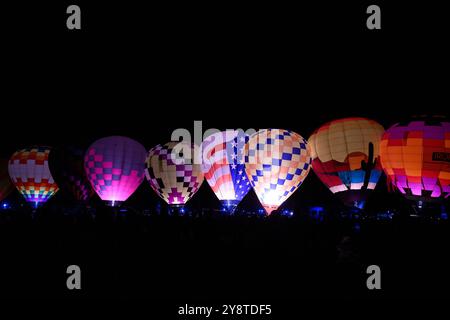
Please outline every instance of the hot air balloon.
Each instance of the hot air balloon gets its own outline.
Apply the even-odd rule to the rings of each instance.
[[[0,202],[4,200],[14,189],[14,185],[12,183],[8,173],[8,160],[6,159],[0,159]]]
[[[94,192],[84,170],[84,150],[73,146],[58,146],[53,148],[49,156],[49,167],[52,174],[59,187],[61,192],[80,202],[87,202],[92,196]]]
[[[202,170],[208,183],[215,194],[222,204],[224,209],[229,213],[233,213],[237,205],[248,192],[252,188],[245,172],[244,157],[243,153],[246,141],[248,138],[243,131],[231,130],[216,133],[206,138],[202,144]]]
[[[184,142],[170,142],[164,145],[158,145],[150,150],[147,156],[145,174],[153,190],[166,202],[170,205],[177,206],[183,206],[196,193],[204,179],[200,164],[195,164],[193,153],[198,151],[195,148]]]
[[[126,137],[118,136],[113,136],[100,139],[93,143],[88,149],[84,158],[84,166],[86,174],[93,188],[101,199],[107,202],[107,205],[114,206],[119,205],[128,199],[140,185],[144,178],[144,165],[146,154],[146,150],[141,144],[134,140]]]
[[[437,117],[423,117],[393,125],[383,135],[380,146],[381,163],[391,185],[409,199],[419,202],[428,202],[436,200],[448,199],[450,192],[450,123],[443,118]]]
[[[26,148],[19,150],[12,155],[10,159],[8,168],[9,174],[15,186],[24,197],[27,202],[31,202],[37,206],[42,203],[44,203],[58,191],[58,187],[53,178],[49,170],[48,161],[49,154],[51,149],[49,147],[41,146],[33,146],[35,147]]]
[[[269,215],[281,205],[285,200],[291,196],[302,183],[308,174],[311,166],[311,159],[309,147],[306,140],[298,134],[294,132],[280,129],[264,129],[251,136],[245,147],[245,166],[247,175],[254,190],[264,208]]]
[[[375,121],[364,118],[345,118],[326,123],[316,130],[309,139],[311,151],[313,170],[324,184],[347,205],[352,207],[363,208],[368,192],[374,189],[383,171],[379,160],[380,140],[385,129]]]

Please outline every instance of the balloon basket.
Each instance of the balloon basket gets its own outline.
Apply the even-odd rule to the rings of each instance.
[[[28,204],[32,207],[33,211],[35,211],[42,206],[45,202],[41,201],[30,200],[29,202],[28,200]]]
[[[106,201],[106,205],[109,207],[120,207],[122,205],[123,201],[118,201],[112,200],[110,201]]]
[[[188,209],[183,205],[169,205],[168,210],[168,214],[171,216],[186,216],[190,215],[190,213]]]
[[[274,211],[278,209],[278,206],[274,205],[263,205],[264,211],[265,209],[266,216],[270,216],[272,213]]]
[[[239,201],[235,200],[222,200],[221,203],[221,208],[220,212],[224,215],[234,215],[235,212]]]

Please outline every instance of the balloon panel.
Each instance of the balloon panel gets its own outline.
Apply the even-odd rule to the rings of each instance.
[[[245,157],[245,163],[247,175],[261,203],[269,214],[280,206],[303,182],[310,170],[311,160],[309,148],[306,140],[295,132],[278,129],[265,129],[251,136],[246,146]]]
[[[48,165],[48,158],[50,151],[50,147],[32,147],[19,150],[12,155],[9,162],[9,174],[15,186],[28,202],[40,203],[45,202],[58,191],[58,187],[51,174]]]
[[[49,155],[49,167],[51,172],[61,191],[71,196],[78,201],[87,201],[93,196],[94,192],[84,170],[84,150],[81,149],[74,146],[59,146],[52,149],[52,151]]]
[[[379,159],[380,142],[384,129],[381,125],[372,120],[363,118],[344,118],[346,119],[335,120],[323,125],[312,134],[309,140],[311,151],[313,169],[323,183],[334,193],[342,192],[350,190],[362,190],[366,178],[368,178],[368,183],[365,189],[374,189],[381,175],[382,171]],[[369,157],[369,147],[371,143],[373,147],[373,166],[368,170],[362,166],[362,162],[368,165]]]
[[[420,121],[412,121],[408,123],[395,125],[386,131],[381,140],[381,164],[391,183],[395,187],[403,194],[414,197],[423,197],[426,199],[449,198],[450,189],[450,122],[432,121],[434,122]]]
[[[171,142],[164,145],[159,145],[150,150],[146,162],[146,176],[153,190],[163,199],[169,204],[185,204],[197,191],[203,181],[204,177],[199,164],[192,164],[193,162],[185,156],[178,153],[174,148],[184,148],[189,153],[194,150],[190,145],[176,142]]]
[[[90,181],[92,186],[102,200],[109,201],[125,201],[137,189],[144,179],[144,165],[146,154],[145,148],[141,144],[134,140],[126,137],[115,136],[100,139],[92,144],[86,152],[84,164],[87,176]]]
[[[238,202],[247,194],[251,187],[250,183],[245,172],[244,157],[243,153],[248,136],[242,131],[232,130],[216,133],[206,138],[202,144],[202,151],[203,157],[202,170],[209,185],[219,200],[232,200]]]
[[[6,159],[0,159],[0,201],[3,201],[14,189],[14,185],[13,185],[8,173],[8,160]]]

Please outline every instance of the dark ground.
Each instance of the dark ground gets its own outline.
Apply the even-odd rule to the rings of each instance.
[[[155,214],[154,210],[144,213],[129,208],[127,212],[102,206],[90,210],[82,209],[73,210],[63,209],[56,204],[49,204],[33,213],[27,206],[0,212],[0,249],[2,253],[0,295],[4,297],[53,298],[149,298],[173,301],[218,301],[237,300],[250,301],[312,298],[449,298],[446,288],[450,283],[447,254],[450,243],[450,226],[447,220],[435,221],[410,217],[399,209],[393,219],[376,220],[372,213],[367,219],[358,221],[342,218],[337,207],[328,209],[323,221],[315,220],[305,212],[298,212],[291,218],[275,215],[268,218],[253,216],[226,216],[207,210],[195,217],[179,217]],[[82,270],[82,291],[77,293],[68,291],[65,286],[66,266],[78,264]],[[372,264],[380,265],[382,272],[382,290],[377,293],[366,289],[366,267]]]

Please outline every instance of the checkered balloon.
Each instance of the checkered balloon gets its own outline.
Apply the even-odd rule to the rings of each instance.
[[[248,192],[252,188],[245,172],[244,157],[244,150],[245,144],[248,140],[248,136],[243,131],[233,130],[229,130],[213,134],[205,139],[202,144],[202,170],[209,185],[219,200],[227,207],[234,208]]]
[[[92,186],[102,200],[106,201],[113,206],[118,203],[125,201],[132,195],[142,182],[144,178],[144,165],[146,154],[145,148],[138,142],[130,138],[119,136],[111,136],[96,141],[89,147],[85,155],[84,164],[86,174]]]
[[[10,158],[8,170],[11,178],[15,186],[24,197],[26,201],[34,203],[36,206],[41,203],[44,203],[58,191],[58,187],[53,178],[50,172],[48,164],[48,157],[51,149],[49,147],[41,146],[34,146],[16,151]]]
[[[450,122],[441,117],[419,117],[409,121],[395,124],[385,132],[381,140],[380,147],[381,164],[388,178],[390,185],[397,189],[407,198],[418,201],[450,199]]]
[[[164,145],[158,145],[150,150],[147,156],[145,173],[148,181],[155,192],[170,205],[183,205],[196,193],[204,179],[200,164],[194,164],[194,158],[193,153],[198,151],[187,143],[170,142]]]
[[[245,148],[245,165],[247,175],[255,192],[268,215],[275,210],[288,198],[289,198],[302,183],[308,174],[311,167],[311,161],[310,150],[306,140],[298,134],[294,132],[280,129],[264,129],[251,136]]]

